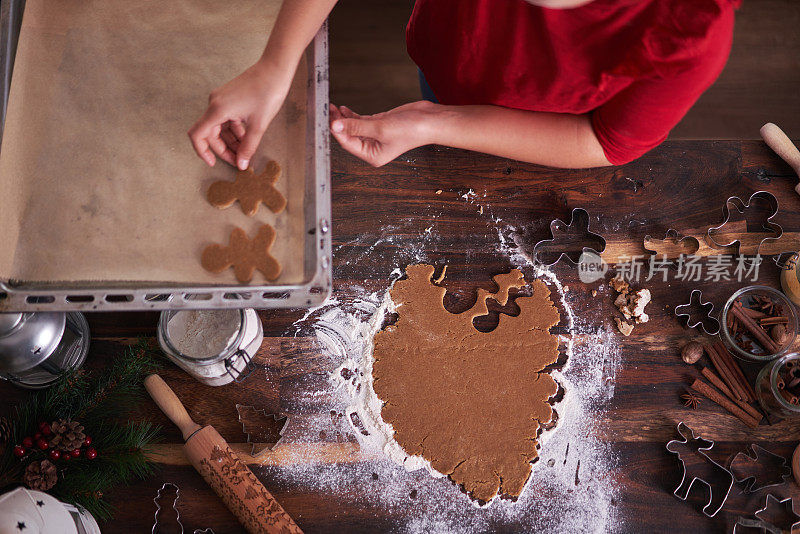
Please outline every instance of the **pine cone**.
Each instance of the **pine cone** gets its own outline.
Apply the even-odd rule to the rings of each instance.
[[[55,465],[48,460],[32,461],[27,467],[24,474],[23,479],[24,484],[33,490],[46,491],[52,488],[57,483],[57,471]]]
[[[86,437],[83,431],[84,427],[79,422],[60,419],[52,423],[50,427],[51,428],[52,436],[49,441],[51,446],[63,451],[71,451],[82,446]]]

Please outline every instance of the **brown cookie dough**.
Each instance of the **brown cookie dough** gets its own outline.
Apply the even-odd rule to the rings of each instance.
[[[278,278],[281,272],[281,267],[277,260],[270,255],[269,251],[275,240],[275,230],[270,226],[265,224],[260,227],[256,237],[250,240],[244,230],[240,228],[234,228],[231,233],[228,246],[213,244],[206,247],[201,255],[201,264],[203,268],[213,273],[220,273],[233,266],[237,280],[244,283],[251,280],[255,270],[259,270],[267,280],[272,281]]]
[[[207,198],[210,204],[221,209],[229,207],[238,199],[242,210],[248,216],[255,215],[262,201],[273,213],[279,213],[284,209],[287,203],[286,199],[274,186],[281,173],[279,165],[274,161],[270,161],[266,166],[263,172],[257,175],[252,167],[244,171],[237,171],[235,181],[217,181],[210,186],[207,194]]]
[[[494,293],[480,289],[475,307],[463,314],[452,314],[444,309],[443,300],[446,290],[430,280],[435,268],[428,265],[411,265],[406,270],[408,279],[397,281],[390,293],[397,306],[398,322],[375,335],[373,375],[375,393],[383,401],[382,418],[394,427],[396,440],[408,454],[424,456],[437,471],[448,475],[475,499],[487,501],[500,494],[518,497],[530,475],[532,462],[537,456],[537,436],[540,425],[552,419],[552,409],[547,400],[557,392],[557,383],[543,369],[558,359],[558,338],[548,330],[561,319],[550,298],[550,291],[542,281],[532,282],[532,296],[515,299],[521,313],[516,317],[501,315],[497,328],[486,334],[475,329],[471,320],[487,313],[486,299],[493,298],[505,306],[509,289],[525,287],[526,283],[519,270],[493,277],[500,289]]]

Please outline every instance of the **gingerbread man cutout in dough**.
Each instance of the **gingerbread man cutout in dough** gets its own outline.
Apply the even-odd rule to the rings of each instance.
[[[263,172],[257,175],[252,167],[244,171],[238,171],[234,181],[217,181],[210,186],[207,195],[208,202],[215,207],[222,209],[229,207],[238,199],[243,212],[249,216],[255,215],[262,201],[273,213],[279,213],[284,209],[287,203],[286,199],[274,186],[281,173],[280,165],[273,161],[269,161]]]
[[[213,244],[206,247],[201,255],[201,266],[212,273],[218,274],[233,266],[237,280],[243,283],[249,282],[252,278],[254,270],[259,270],[267,280],[272,281],[278,278],[281,272],[281,267],[277,260],[269,253],[271,247],[275,240],[275,230],[270,226],[266,224],[261,226],[255,238],[250,240],[244,230],[240,228],[234,228],[231,233],[228,246]]]

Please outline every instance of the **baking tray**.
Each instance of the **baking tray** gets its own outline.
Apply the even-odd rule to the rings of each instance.
[[[328,126],[328,31],[325,23],[306,52],[309,71],[307,94],[308,101],[305,204],[304,209],[306,224],[304,283],[292,285],[181,285],[173,284],[145,285],[138,283],[101,282],[74,284],[12,283],[0,281],[0,312],[39,311],[99,311],[239,308],[297,308],[312,307],[324,301],[331,292],[331,229],[330,156]],[[25,4],[25,0],[0,0],[0,86],[2,90],[0,137],[1,142],[18,36]]]

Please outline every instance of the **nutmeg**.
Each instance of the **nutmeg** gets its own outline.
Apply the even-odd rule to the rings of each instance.
[[[704,351],[703,346],[699,343],[695,341],[691,341],[684,346],[681,351],[681,356],[684,362],[688,364],[693,364],[697,362],[702,356]]]
[[[786,343],[788,339],[788,334],[786,330],[786,325],[780,324],[776,324],[771,327],[770,331],[770,335],[773,340],[780,346]]]

